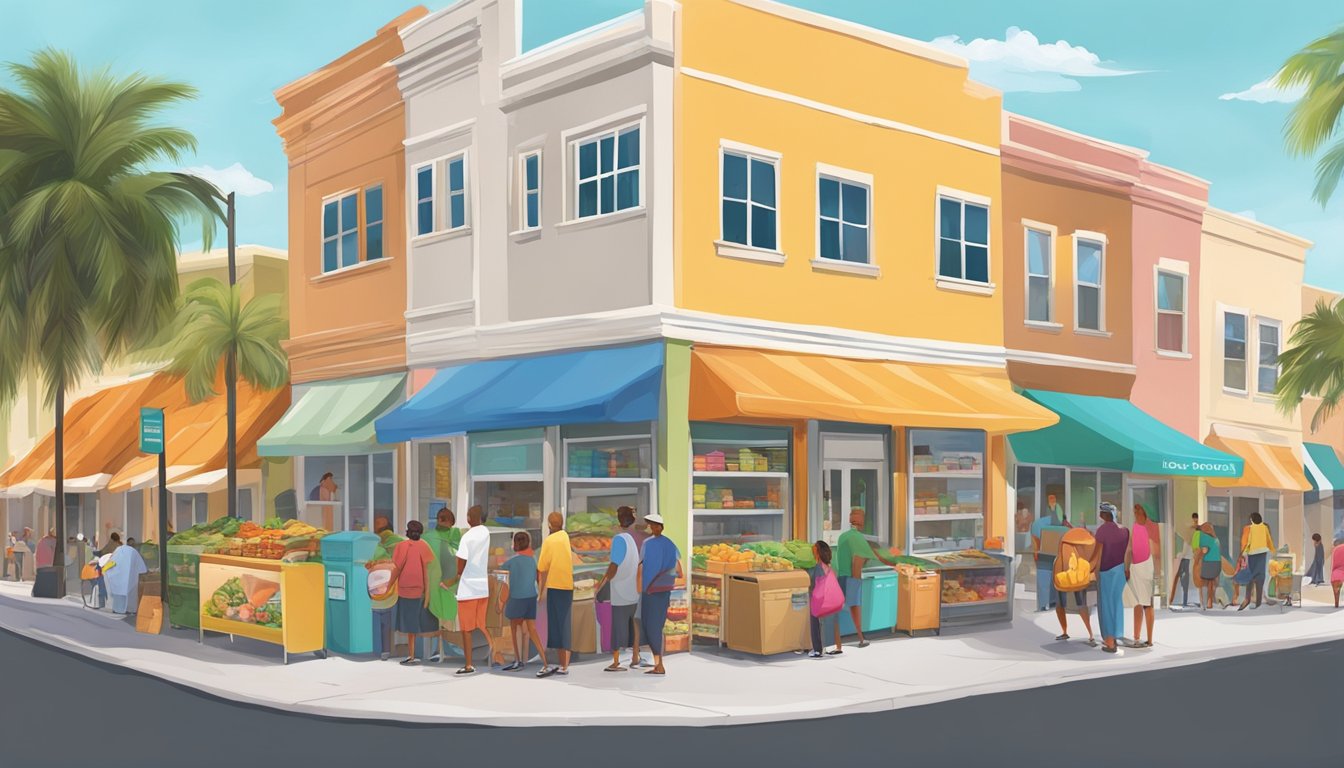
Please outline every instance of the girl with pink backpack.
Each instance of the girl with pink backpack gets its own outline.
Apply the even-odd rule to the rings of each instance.
[[[809,658],[822,658],[823,639],[828,628],[834,635],[836,647],[825,655],[838,655],[842,653],[841,637],[838,622],[838,614],[844,607],[845,597],[837,578],[830,566],[833,551],[825,541],[817,541],[813,547],[814,558],[817,564],[809,571],[810,582],[811,634],[812,648]]]

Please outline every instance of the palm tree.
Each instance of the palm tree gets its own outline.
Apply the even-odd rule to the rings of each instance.
[[[1285,144],[1292,154],[1304,157],[1315,155],[1327,142],[1334,142],[1317,160],[1314,199],[1323,206],[1332,196],[1344,174],[1344,136],[1338,135],[1341,112],[1344,108],[1344,26],[1310,43],[1287,60],[1276,79],[1276,85],[1282,89],[1305,87],[1305,94],[1292,108],[1285,125]]]
[[[71,56],[49,49],[35,54],[30,64],[9,64],[17,89],[0,89],[0,403],[12,403],[21,378],[33,374],[41,379],[46,403],[55,413],[55,526],[57,530],[56,567],[64,566],[64,393],[108,361],[126,356],[172,320],[178,289],[175,259],[179,244],[178,223],[187,218],[200,219],[204,242],[210,243],[220,211],[214,186],[189,174],[151,170],[152,165],[177,164],[196,147],[194,137],[182,129],[150,122],[161,111],[195,96],[192,87],[138,74],[119,79],[107,71],[82,72]]]
[[[227,418],[227,458],[228,514],[236,517],[237,489],[236,443],[237,415],[237,380],[240,375],[257,391],[278,389],[288,382],[288,363],[280,342],[288,336],[288,324],[284,316],[282,297],[277,294],[262,294],[243,304],[240,285],[229,286],[214,278],[206,278],[192,283],[184,294],[166,349],[169,372],[183,376],[189,400],[196,403],[217,395],[215,384],[219,375],[219,363],[224,362]]]
[[[1319,397],[1322,401],[1312,416],[1310,427],[1313,432],[1338,409],[1344,398],[1344,301],[1332,305],[1321,299],[1312,312],[1297,323],[1289,340],[1290,346],[1278,358],[1281,370],[1276,389],[1277,406],[1284,415],[1291,415],[1305,396]]]

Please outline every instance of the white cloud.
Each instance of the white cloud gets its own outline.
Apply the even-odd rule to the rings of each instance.
[[[1258,220],[1255,210],[1244,210],[1235,213],[1237,216],[1254,221]]]
[[[1003,40],[978,38],[966,43],[954,35],[939,37],[930,42],[934,46],[967,59],[975,79],[1005,91],[1048,92],[1080,91],[1081,85],[1076,78],[1125,76],[1141,73],[1137,71],[1117,69],[1102,61],[1098,55],[1081,46],[1075,46],[1064,40],[1043,44],[1032,32],[1009,26]]]
[[[1220,96],[1220,100],[1239,100],[1260,103],[1290,103],[1299,100],[1305,93],[1306,88],[1304,84],[1298,84],[1286,89],[1278,87],[1274,82],[1278,75],[1276,74],[1257,83],[1242,91],[1225,93]]]
[[[271,183],[254,175],[238,162],[225,168],[217,169],[208,165],[184,168],[184,171],[200,177],[212,183],[224,193],[233,192],[242,197],[251,197],[271,192],[274,188]]]

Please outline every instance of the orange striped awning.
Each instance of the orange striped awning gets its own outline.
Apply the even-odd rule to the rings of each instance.
[[[1228,437],[1214,433],[1205,440],[1205,445],[1242,457],[1245,469],[1239,478],[1208,478],[1209,486],[1225,488],[1260,488],[1287,491],[1309,491],[1312,487],[1305,475],[1303,462],[1289,446]]]
[[[811,419],[911,427],[973,429],[1002,434],[1039,429],[1058,423],[1057,414],[1013,392],[1005,371],[997,369],[872,361],[739,348],[697,346],[692,352],[690,392],[690,419],[695,420],[724,420],[741,417],[771,420]]]

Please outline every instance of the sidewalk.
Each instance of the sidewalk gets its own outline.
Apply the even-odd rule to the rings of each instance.
[[[480,672],[470,678],[455,678],[456,660],[406,669],[388,661],[302,655],[283,666],[278,647],[215,635],[199,646],[195,632],[177,631],[158,636],[135,633],[133,620],[83,608],[77,601],[34,600],[28,596],[29,584],[0,584],[0,628],[106,663],[119,665],[233,701],[322,716],[430,723],[464,723],[499,726],[618,724],[659,725],[726,725],[891,710],[979,694],[1031,688],[1074,680],[1196,663],[1213,658],[1338,639],[1344,632],[1344,612],[1332,609],[1329,587],[1308,589],[1305,608],[1181,612],[1159,611],[1154,648],[1107,655],[1075,638],[1086,636],[1076,615],[1070,617],[1073,641],[1057,644],[1058,625],[1053,613],[1037,614],[1023,601],[1015,623],[944,631],[941,637],[894,638],[882,632],[867,649],[848,648],[842,656],[816,661],[792,654],[764,659],[728,651],[679,654],[667,657],[668,677],[660,679],[634,672],[602,673],[609,656],[589,656],[571,667],[569,678],[535,679],[531,673]]]

